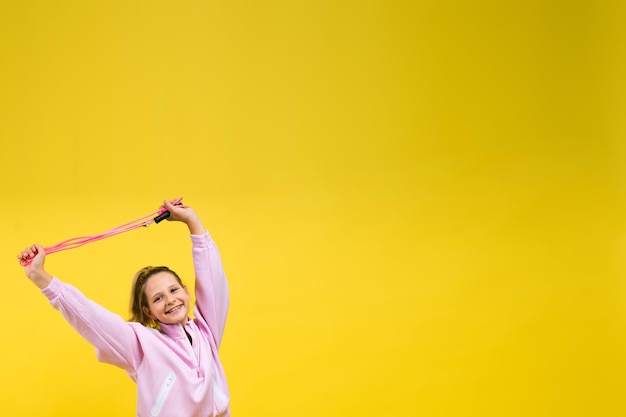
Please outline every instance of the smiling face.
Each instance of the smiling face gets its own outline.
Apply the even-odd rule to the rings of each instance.
[[[146,283],[144,291],[147,299],[148,307],[143,307],[144,313],[153,319],[161,323],[168,324],[178,324],[185,323],[188,318],[190,299],[188,289],[181,284],[171,272],[158,272],[150,277]]]

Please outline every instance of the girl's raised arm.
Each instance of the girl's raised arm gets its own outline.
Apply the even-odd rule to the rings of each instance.
[[[216,347],[219,347],[224,331],[229,305],[229,290],[220,255],[216,245],[196,213],[191,208],[176,206],[165,200],[164,207],[171,212],[169,220],[184,222],[189,228],[193,245],[192,251],[196,280],[195,291],[196,299],[195,314],[198,319],[206,324],[212,334]]]

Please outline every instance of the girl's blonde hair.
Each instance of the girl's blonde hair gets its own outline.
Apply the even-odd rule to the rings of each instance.
[[[138,322],[144,325],[144,326],[160,330],[159,323],[147,315],[144,311],[144,307],[149,308],[148,300],[145,291],[146,284],[149,278],[154,275],[161,272],[168,272],[172,274],[183,287],[185,285],[177,274],[166,266],[147,266],[138,271],[134,276],[131,294],[130,310],[131,316],[129,321],[134,322]]]

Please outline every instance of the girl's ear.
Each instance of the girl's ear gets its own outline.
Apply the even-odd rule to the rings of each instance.
[[[153,319],[154,321],[155,317],[148,308],[144,306],[143,308],[142,306],[142,310],[144,313],[146,315],[152,319]]]

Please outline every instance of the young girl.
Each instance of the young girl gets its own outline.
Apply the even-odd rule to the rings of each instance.
[[[189,319],[190,293],[176,273],[164,266],[142,268],[135,276],[131,298],[132,317],[130,323],[88,299],[76,288],[47,273],[44,268],[45,255],[43,247],[36,244],[23,250],[17,258],[33,258],[31,263],[24,268],[28,278],[39,287],[51,303],[84,338],[95,347],[98,360],[124,369],[137,385],[137,416],[194,417],[225,417],[230,415],[228,389],[224,372],[218,356],[218,350],[223,335],[229,302],[228,286],[216,245],[193,209],[174,205],[166,200],[163,206],[171,213],[168,220],[185,222],[191,235],[192,253],[196,278],[196,300],[193,319]]]

